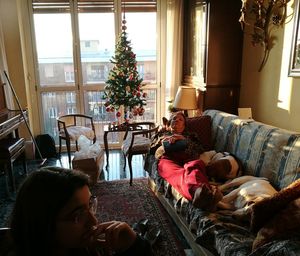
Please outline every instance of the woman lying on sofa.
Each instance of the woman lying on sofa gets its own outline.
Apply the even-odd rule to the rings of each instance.
[[[189,133],[185,130],[186,126],[186,118],[182,112],[177,112],[172,114],[169,121],[169,125],[164,132],[162,132],[156,136],[155,140],[152,144],[155,151],[155,156],[159,159],[158,164],[158,171],[159,175],[172,185],[181,195],[192,202],[194,206],[200,208],[212,211],[215,210],[216,205],[223,197],[217,186],[209,184],[209,178],[223,179],[234,178],[237,174],[239,167],[232,163],[236,163],[235,159],[231,156],[219,157],[217,161],[212,161],[211,165],[209,163],[213,153],[209,152],[205,153],[198,137],[193,133]]]

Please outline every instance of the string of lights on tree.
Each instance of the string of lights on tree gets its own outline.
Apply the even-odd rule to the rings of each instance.
[[[116,117],[121,117],[120,107],[124,105],[124,119],[126,123],[134,116],[143,115],[145,111],[144,107],[146,104],[146,99],[147,95],[142,88],[144,86],[142,83],[143,79],[139,75],[137,68],[136,54],[132,51],[131,42],[127,38],[125,13],[125,9],[122,24],[122,30],[118,38],[115,48],[115,54],[110,61],[113,65],[113,67],[110,71],[106,83],[104,94],[105,104],[107,113],[116,111]]]

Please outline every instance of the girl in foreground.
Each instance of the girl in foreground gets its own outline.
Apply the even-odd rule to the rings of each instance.
[[[123,222],[115,221],[100,223],[96,220],[95,214],[97,205],[96,198],[92,196],[89,187],[89,183],[88,176],[80,172],[56,167],[48,167],[35,172],[26,178],[19,191],[17,197],[11,220],[11,227],[9,235],[10,245],[7,249],[6,255],[54,256],[83,255],[89,256],[120,255],[152,255],[151,251],[151,247],[149,243],[133,231],[129,225]]]

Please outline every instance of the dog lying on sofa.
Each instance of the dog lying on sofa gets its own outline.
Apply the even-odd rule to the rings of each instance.
[[[225,181],[231,179],[233,179],[241,175],[242,171],[242,167],[240,161],[235,157],[227,152],[217,152],[214,150],[210,150],[212,151],[207,151],[201,154],[200,153],[199,159],[203,161],[206,167],[208,176],[212,177],[218,181]]]
[[[235,218],[242,220],[250,220],[251,214],[251,209],[254,203],[257,203],[265,198],[273,196],[277,192],[269,182],[266,178],[262,177],[248,176],[241,176],[230,181],[224,184],[219,186],[219,190],[223,193],[231,188],[238,187],[233,190],[227,194],[223,196],[222,200],[218,202],[217,207],[221,209],[234,210],[232,214]]]

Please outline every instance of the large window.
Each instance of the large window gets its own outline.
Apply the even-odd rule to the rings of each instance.
[[[42,108],[41,114],[44,132],[49,133],[57,139],[56,117],[62,115],[76,112],[88,114],[94,116],[98,139],[102,141],[103,130],[111,122],[118,122],[114,113],[107,113],[104,106],[103,93],[105,85],[109,72],[113,66],[111,59],[114,55],[116,39],[120,31],[122,18],[125,14],[128,37],[131,42],[137,61],[137,68],[146,85],[145,90],[148,95],[145,115],[137,118],[156,122],[157,116],[158,75],[157,56],[157,12],[156,1],[151,0],[141,1],[126,0],[124,5],[124,1],[110,0],[95,1],[73,0],[68,1],[58,0],[32,0],[33,12],[33,21],[36,55],[36,71],[40,101]],[[118,142],[118,138],[111,138],[111,142]]]

